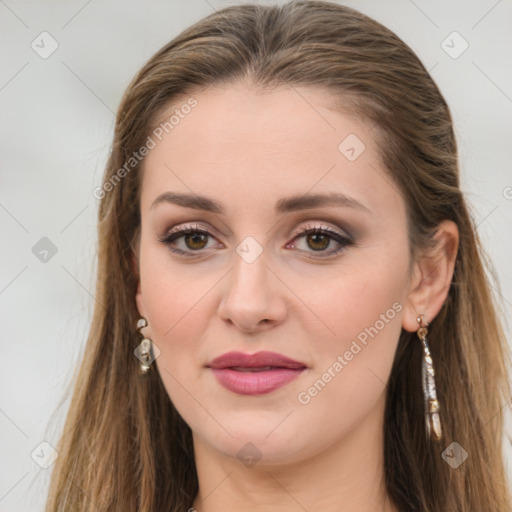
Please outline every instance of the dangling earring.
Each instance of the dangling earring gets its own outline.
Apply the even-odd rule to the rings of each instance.
[[[423,348],[422,376],[425,405],[425,416],[427,435],[436,441],[442,440],[442,433],[441,422],[439,412],[440,407],[438,402],[434,377],[435,373],[427,338],[428,331],[427,326],[430,324],[427,322],[423,323],[423,313],[416,318],[420,326],[417,332],[418,337],[422,340]]]
[[[139,372],[140,376],[148,373],[151,367],[152,359],[151,353],[152,345],[152,341],[144,336],[141,332],[141,329],[147,326],[148,324],[147,320],[142,316],[137,323],[137,330],[143,338],[139,346],[135,350],[134,352],[136,356],[140,361]]]

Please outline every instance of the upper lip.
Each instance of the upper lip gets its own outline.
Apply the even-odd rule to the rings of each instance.
[[[248,354],[240,352],[228,352],[210,361],[207,366],[214,369],[223,369],[233,367],[251,368],[268,367],[266,366],[294,369],[301,369],[306,368],[305,364],[275,352],[262,351],[254,354]]]

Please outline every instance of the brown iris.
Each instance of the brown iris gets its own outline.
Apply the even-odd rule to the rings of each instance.
[[[322,250],[328,247],[331,238],[324,234],[318,233],[315,233],[307,235],[308,245],[314,250]],[[314,241],[311,243],[309,242]]]
[[[187,246],[191,249],[197,249],[195,250],[203,249],[206,245],[208,236],[204,234],[198,233],[192,233],[184,235],[184,239]]]

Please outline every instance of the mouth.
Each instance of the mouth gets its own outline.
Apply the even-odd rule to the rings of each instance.
[[[214,369],[232,368],[241,371],[247,370],[252,371],[266,371],[270,369],[279,368],[297,369],[306,368],[305,364],[278,353],[265,351],[252,354],[248,354],[240,352],[228,352],[212,360],[207,366]]]
[[[274,370],[280,368],[280,367],[265,366],[261,367],[250,368],[237,366],[235,367],[230,367],[228,368],[234,371],[245,372],[258,372]]]
[[[282,387],[294,380],[307,369],[306,365],[281,354],[269,352],[260,352],[252,355],[238,352],[230,352],[219,357],[210,362],[207,366],[222,386],[234,393],[244,395],[261,395],[269,393]]]

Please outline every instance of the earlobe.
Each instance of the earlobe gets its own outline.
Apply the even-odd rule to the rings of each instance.
[[[446,220],[439,224],[438,229],[434,237],[437,243],[433,249],[427,249],[415,264],[409,292],[402,319],[402,327],[409,332],[415,332],[418,328],[417,316],[424,314],[424,320],[430,323],[438,314],[447,298],[453,276],[458,247],[459,238],[458,229],[454,222]]]
[[[421,262],[416,262],[414,265],[413,277],[411,279],[411,284],[410,289],[404,308],[402,319],[402,325],[403,329],[409,332],[416,332],[419,326],[416,320],[419,314],[424,314],[424,317],[429,323],[431,319],[425,310],[428,303],[427,290],[423,283],[424,277]]]

